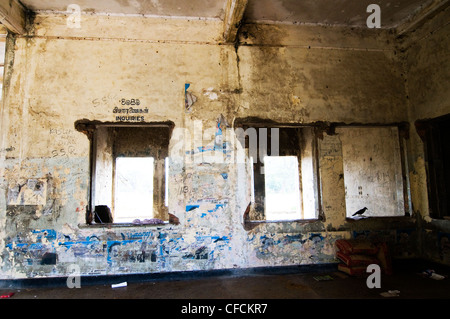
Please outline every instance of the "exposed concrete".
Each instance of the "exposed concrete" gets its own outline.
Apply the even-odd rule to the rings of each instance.
[[[164,16],[167,17],[176,16],[198,18],[212,18],[223,19],[226,1],[222,0],[206,0],[200,1],[194,0],[189,2],[183,1],[166,0],[162,1],[158,0],[113,0],[98,0],[94,1],[84,1],[79,3],[81,12],[91,14],[109,14],[132,15]],[[22,3],[34,11],[41,12],[45,11],[50,12],[67,12],[69,6],[74,4],[74,1],[68,0],[53,1],[41,0],[26,0]]]
[[[365,27],[367,18],[370,13],[367,13],[367,6],[375,2],[369,0],[361,1],[341,1],[337,2],[329,1],[317,1],[311,0],[307,1],[285,0],[250,0],[246,16],[246,19],[253,22],[305,24],[318,24],[323,25]],[[381,11],[381,28],[392,28],[407,19],[432,1],[410,1],[406,0],[386,1],[381,0],[376,2],[380,7]]]
[[[300,2],[295,0],[250,0],[244,18],[249,22],[326,25],[341,26],[366,27],[366,20],[368,16],[367,9],[368,5],[374,3],[369,0],[355,2],[350,0],[336,2],[332,1],[304,1]],[[101,0],[85,1],[79,4],[80,13],[94,15],[102,14],[115,15],[142,15],[156,17],[189,17],[193,18],[226,20],[227,0],[190,1],[128,0]],[[389,29],[408,22],[430,8],[447,1],[445,0],[435,0],[421,1],[399,0],[393,1],[381,0],[377,2],[381,10],[381,27]],[[22,0],[21,2],[31,10],[41,13],[47,12],[56,13],[69,12],[69,6],[73,5],[73,1],[67,0],[52,1],[42,0]]]

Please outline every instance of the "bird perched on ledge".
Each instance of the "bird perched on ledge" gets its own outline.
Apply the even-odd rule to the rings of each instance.
[[[367,207],[365,207],[361,209],[354,213],[352,216],[360,215],[364,214],[367,209]]]

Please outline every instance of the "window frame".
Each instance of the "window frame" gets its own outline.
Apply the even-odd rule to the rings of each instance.
[[[8,45],[8,32],[3,29],[4,30],[0,30],[0,49],[1,47],[0,54],[0,75],[1,79],[0,84],[0,101],[3,100],[4,93],[4,89],[5,85],[4,85],[6,73],[6,67],[5,65],[7,57],[7,50],[6,46]]]
[[[125,222],[117,222],[113,219],[113,223],[93,223],[93,215],[95,210],[96,184],[98,178],[96,172],[97,167],[98,139],[98,133],[99,129],[120,128],[164,128],[167,132],[165,149],[158,151],[158,158],[154,159],[155,170],[154,173],[153,190],[154,214],[158,217],[149,217],[148,219],[156,218],[163,220],[164,224],[175,223],[172,217],[168,212],[167,199],[168,183],[166,170],[169,154],[169,145],[175,123],[170,121],[160,122],[131,123],[127,122],[106,122],[83,120],[75,122],[75,129],[86,134],[90,142],[89,163],[89,202],[86,211],[86,224],[92,226],[106,225],[113,226],[142,226],[142,224],[136,224]],[[112,190],[114,188],[115,180],[115,167],[113,169],[110,181]],[[115,166],[116,157],[111,153],[111,164]],[[114,202],[114,192],[111,192],[111,201]],[[110,207],[113,215],[113,207]],[[161,166],[158,171],[157,165]],[[146,226],[152,224],[143,224]]]
[[[411,211],[412,203],[411,204],[410,188],[409,171],[407,158],[407,144],[406,140],[409,139],[409,122],[401,122],[399,123],[373,124],[369,123],[362,124],[354,123],[350,124],[336,123],[331,124],[327,130],[331,135],[338,134],[335,129],[342,128],[374,128],[378,127],[385,128],[393,127],[397,128],[398,132],[399,154],[401,167],[402,187],[402,191],[404,206],[404,214],[396,216],[370,216],[371,219],[396,218],[401,218],[410,217],[412,213]],[[345,220],[354,222],[363,221],[363,219],[354,218],[347,216],[347,209],[345,210]],[[345,181],[345,174],[343,171],[343,177]],[[342,152],[342,161],[344,161],[343,154]],[[341,143],[341,153],[342,151],[342,141]]]
[[[322,202],[321,185],[319,167],[319,158],[318,135],[321,129],[318,125],[314,124],[280,123],[274,121],[255,118],[241,118],[235,120],[234,127],[237,129],[241,128],[246,133],[248,128],[254,128],[258,130],[260,128],[266,128],[268,133],[267,136],[267,144],[271,141],[270,131],[272,128],[287,129],[295,129],[299,130],[306,129],[311,129],[311,140],[312,170],[315,211],[315,218],[303,218],[284,220],[282,219],[278,220],[252,219],[251,217],[255,210],[257,204],[252,199],[244,215],[244,224],[282,223],[307,223],[326,220],[322,208]],[[299,167],[299,183],[302,209],[301,214],[304,214],[302,179],[302,160],[300,156],[301,151],[300,147],[296,149]],[[251,166],[251,192],[256,192],[253,185],[254,181],[253,170],[260,166],[255,167],[254,163],[250,163],[250,154],[248,154],[248,135],[245,134],[245,145],[240,144],[247,152],[246,157]],[[267,145],[268,150],[267,154],[270,154],[270,146]],[[237,138],[240,142],[241,137],[237,133]],[[259,134],[256,138],[259,146]],[[251,225],[248,229],[252,229]]]
[[[450,114],[446,114],[435,118],[423,120],[417,120],[415,123],[416,130],[423,143],[423,147],[425,163],[427,184],[428,204],[429,214],[432,219],[450,220],[450,201],[445,193],[450,193],[450,182],[446,181],[444,174],[449,174],[450,168],[450,162],[445,165],[448,154],[443,153],[445,142],[441,141],[444,138],[449,140],[449,136],[443,136],[443,130],[449,129],[447,124],[450,122]],[[440,201],[441,197],[445,201]],[[448,132],[444,134],[450,134]]]

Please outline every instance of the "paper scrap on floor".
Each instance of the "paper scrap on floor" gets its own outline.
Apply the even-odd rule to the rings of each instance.
[[[400,291],[398,290],[389,290],[386,292],[380,293],[381,296],[386,297],[395,297],[399,296]]]
[[[327,281],[334,280],[332,279],[334,278],[329,275],[324,275],[322,276],[314,276],[313,278],[317,281]]]

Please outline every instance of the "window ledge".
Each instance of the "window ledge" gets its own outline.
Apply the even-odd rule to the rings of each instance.
[[[379,220],[383,219],[398,220],[414,220],[414,218],[410,216],[406,215],[402,216],[367,216],[359,217],[353,218],[355,217],[346,217],[346,221],[351,222],[355,222],[367,220]]]
[[[244,223],[259,224],[279,223],[307,223],[320,222],[321,220],[317,218],[313,219],[306,219],[286,220],[268,220],[270,221],[264,220],[244,220]]]
[[[444,216],[440,217],[431,217],[432,220],[443,221],[450,221],[450,216]]]
[[[449,223],[450,223],[450,220],[447,216],[443,218],[442,217],[438,218],[436,217],[431,217],[429,223],[439,225],[445,225]]]
[[[144,224],[124,223],[115,223],[95,224],[87,224],[83,223],[78,225],[79,228],[119,228],[128,227],[126,228],[133,227],[162,227],[170,225],[176,225],[168,222],[164,222],[163,224]]]

